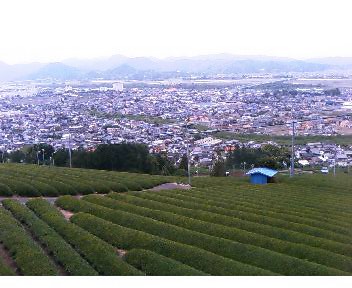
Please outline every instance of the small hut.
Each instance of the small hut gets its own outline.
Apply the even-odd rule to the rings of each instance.
[[[250,175],[250,182],[253,184],[266,184],[272,182],[273,182],[273,178],[278,172],[278,171],[271,169],[263,167],[258,167],[260,168],[256,168],[252,169],[246,173],[246,175]]]

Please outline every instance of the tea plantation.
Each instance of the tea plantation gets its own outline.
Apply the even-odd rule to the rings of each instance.
[[[3,198],[0,210],[0,275],[197,275],[201,276],[210,275],[352,275],[352,181],[348,175],[298,175],[292,179],[280,177],[277,183],[257,186],[249,184],[247,178],[219,178],[201,177],[193,179],[193,188],[189,190],[171,190],[153,191],[147,189],[168,182],[175,182],[175,178],[115,172],[20,165],[0,165],[0,191]],[[30,197],[39,196],[59,196],[53,205],[42,197],[33,198],[23,204],[13,195]]]

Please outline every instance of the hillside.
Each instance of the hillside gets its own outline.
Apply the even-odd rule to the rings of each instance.
[[[92,170],[40,167],[25,165],[0,165],[0,191],[19,192],[14,188],[29,186],[36,188],[40,194],[31,196],[47,195],[48,187],[54,187],[59,194],[90,194],[80,197],[69,195],[59,197],[53,205],[43,198],[31,199],[24,206],[14,199],[3,200],[0,214],[0,275],[166,275],[352,275],[352,189],[350,175],[300,175],[291,179],[285,176],[278,177],[277,183],[259,186],[249,184],[247,178],[221,178],[199,177],[193,179],[193,188],[189,190],[169,190],[153,191],[145,189],[177,179],[168,177]],[[92,190],[106,195],[92,194]],[[72,189],[64,192],[63,187]]]

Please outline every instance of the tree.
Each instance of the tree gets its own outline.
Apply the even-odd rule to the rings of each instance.
[[[186,171],[187,173],[188,171],[188,159],[186,154],[184,154],[181,159],[179,166],[179,169],[182,169]]]
[[[225,163],[222,159],[218,159],[214,164],[211,172],[211,176],[220,177],[222,177],[226,175],[226,168]]]
[[[56,166],[64,166],[62,167],[68,166],[69,158],[69,153],[68,149],[64,148],[62,148],[58,150],[53,154],[53,158]]]
[[[10,161],[14,163],[20,163],[24,162],[25,158],[25,156],[24,152],[20,150],[17,150],[10,153]]]

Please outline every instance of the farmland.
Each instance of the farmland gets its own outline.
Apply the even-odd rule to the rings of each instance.
[[[310,175],[299,175],[293,179],[279,176],[278,183],[261,186],[250,185],[245,178],[221,178],[201,177],[193,179],[193,188],[189,190],[147,190],[162,183],[175,182],[175,178],[149,175],[78,169],[71,169],[22,165],[0,165],[0,186],[4,199],[0,208],[0,275],[171,275],[352,275],[352,183],[348,175],[340,174],[334,176]],[[36,196],[57,197],[55,204],[48,202],[45,198]],[[24,204],[18,201],[18,196],[32,197]]]

